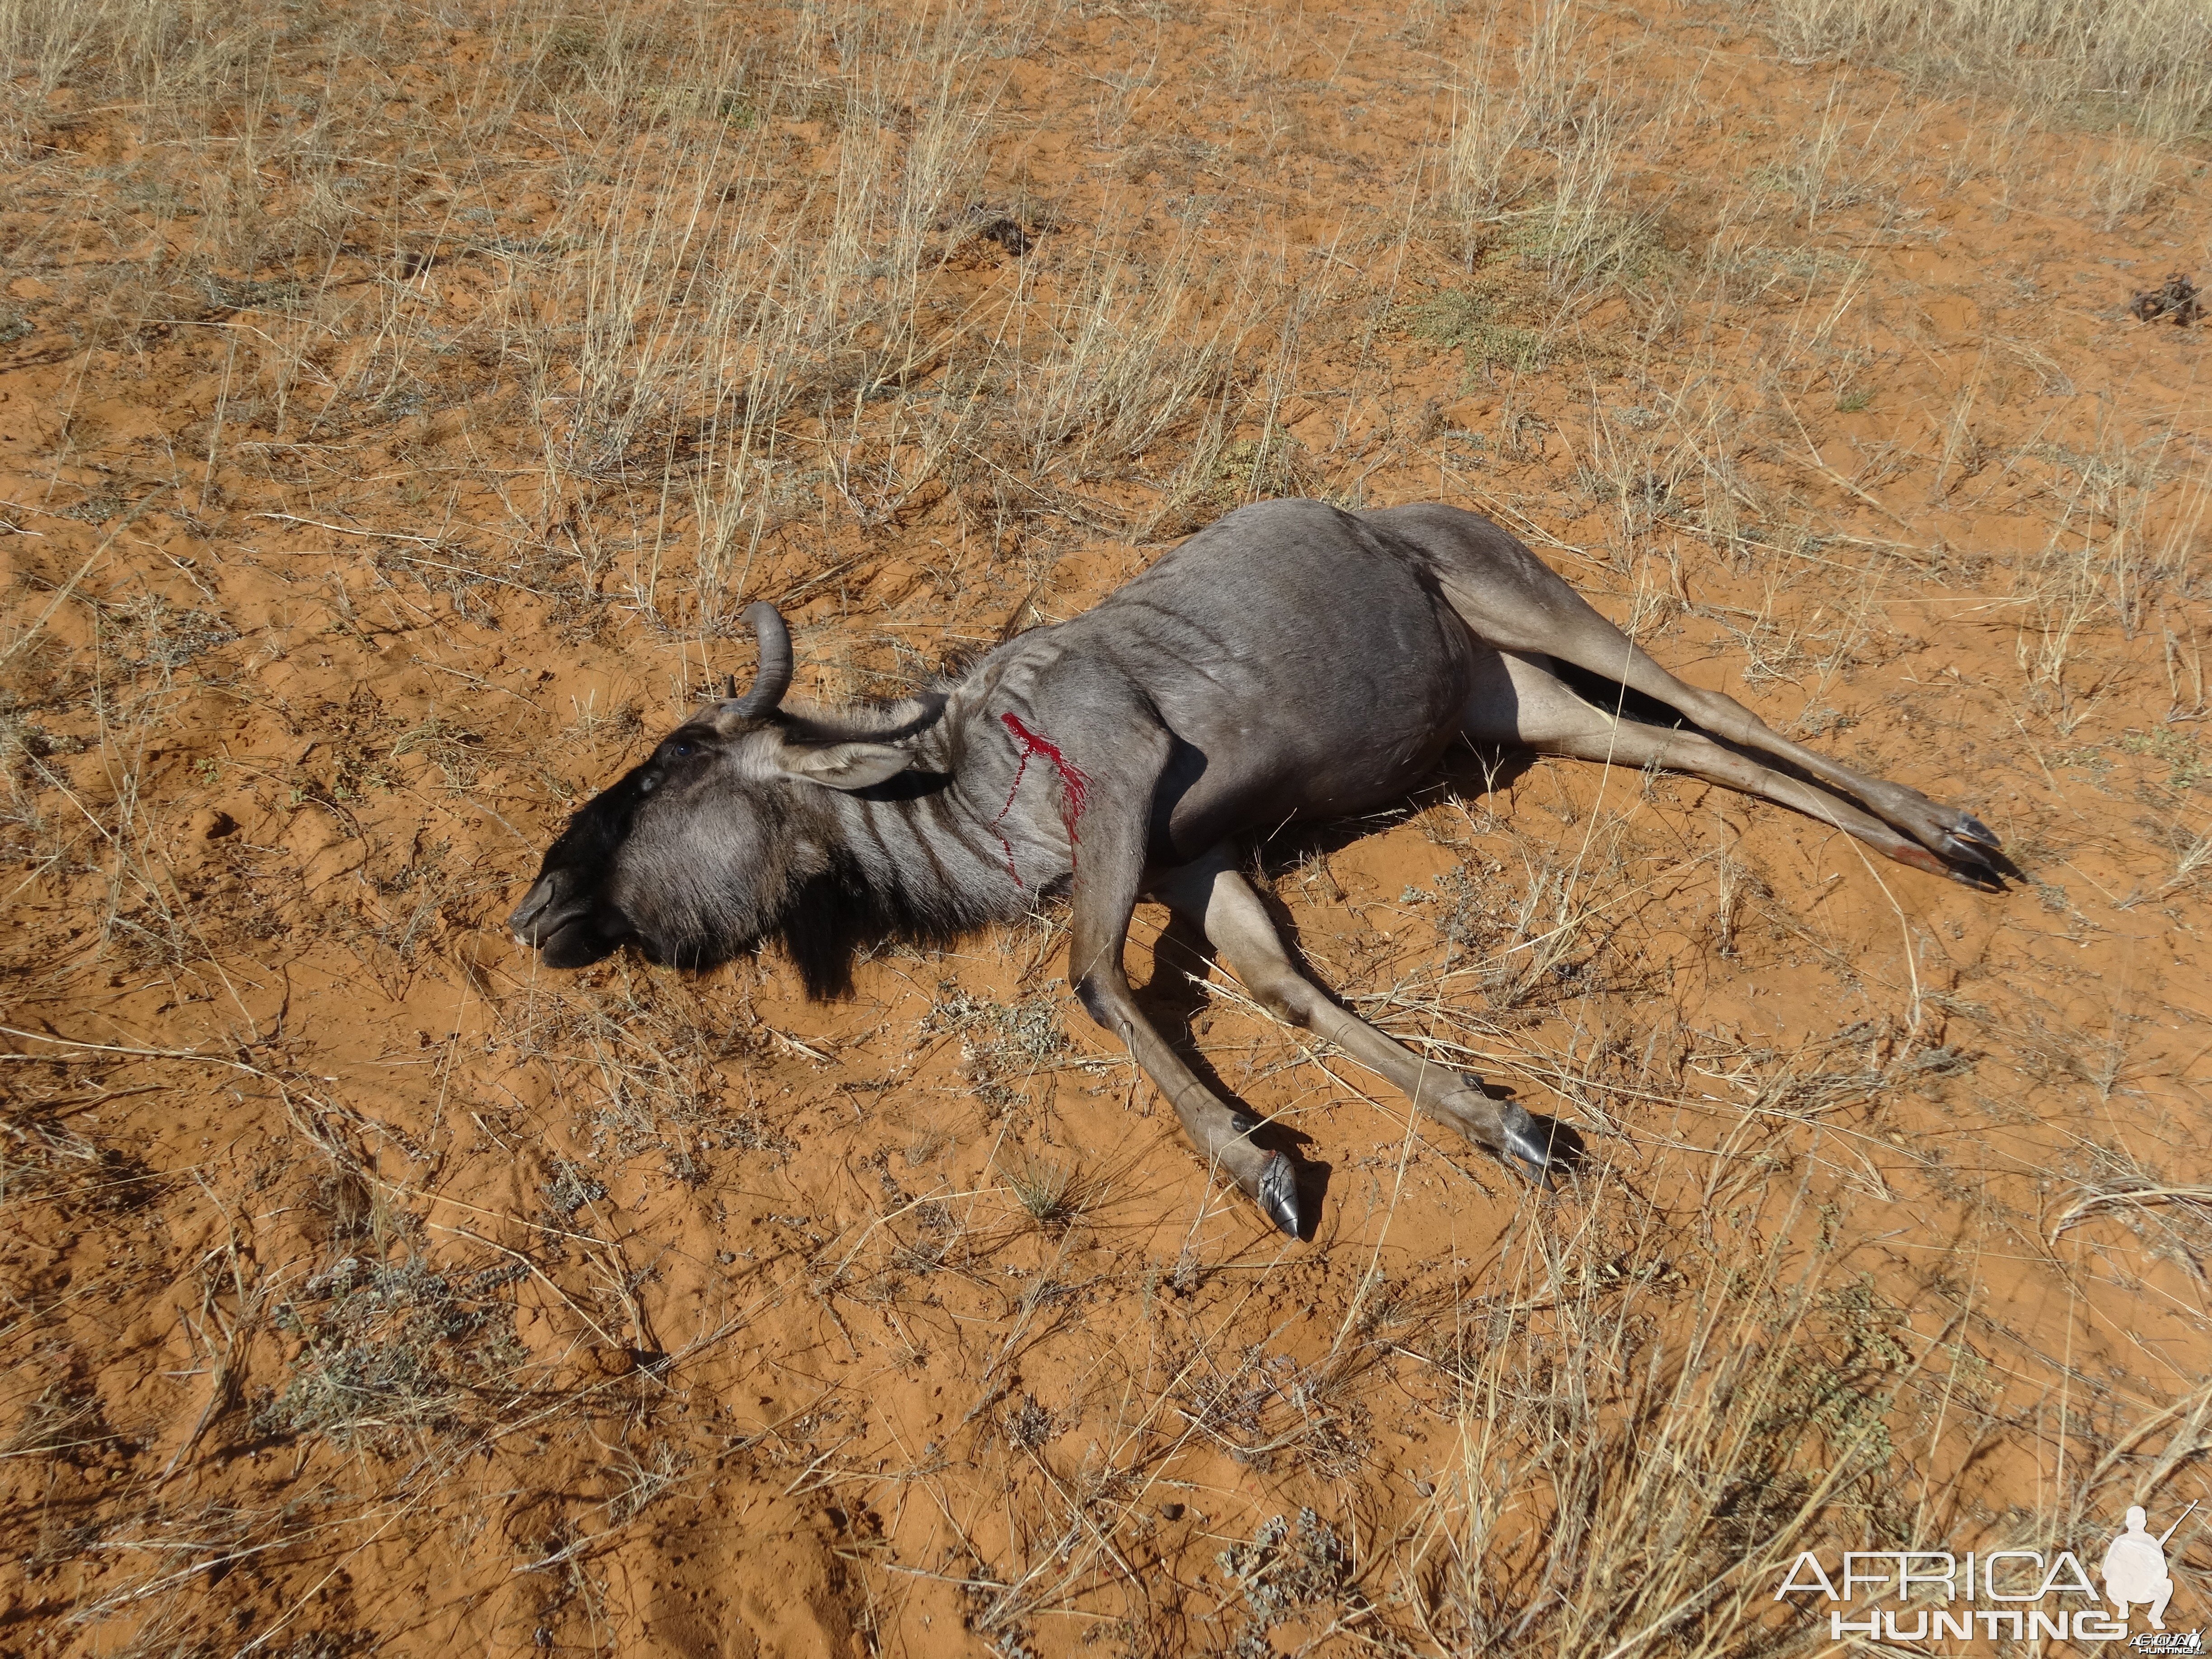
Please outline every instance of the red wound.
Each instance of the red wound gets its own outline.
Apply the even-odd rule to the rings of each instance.
[[[1079,842],[1075,823],[1085,808],[1091,781],[1085,772],[1066,757],[1060,748],[1042,735],[1030,730],[1018,716],[1008,711],[1000,718],[1023,750],[1006,800],[991,825],[1005,850],[1008,869],[1018,887],[1022,886],[1010,840],[997,830],[1011,811],[1031,757],[1042,756],[1054,766],[1063,784],[1062,821],[1068,832],[1072,848]]]
[[[1007,713],[1001,715],[1002,721],[1024,749],[1023,766],[1031,756],[1042,755],[1052,763],[1062,780],[1065,791],[1063,821],[1069,831],[1072,842],[1075,837],[1075,822],[1085,808],[1090,782],[1087,774],[1067,760],[1056,744],[1027,728],[1016,714]]]

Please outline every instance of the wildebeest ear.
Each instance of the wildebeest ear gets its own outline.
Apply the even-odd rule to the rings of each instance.
[[[906,769],[914,757],[908,750],[890,744],[862,741],[848,741],[817,746],[785,744],[779,748],[776,759],[786,776],[843,791],[854,791],[881,783]]]

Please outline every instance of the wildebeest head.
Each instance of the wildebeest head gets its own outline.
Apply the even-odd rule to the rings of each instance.
[[[553,968],[584,967],[629,943],[653,962],[689,968],[707,967],[754,947],[781,926],[806,883],[828,872],[831,854],[818,834],[820,789],[861,790],[905,769],[911,753],[892,744],[819,733],[779,708],[793,671],[789,634],[773,607],[763,602],[748,611],[762,648],[757,683],[746,696],[708,706],[664,739],[648,758],[581,808],[545,854],[538,877],[510,918],[510,927]]]

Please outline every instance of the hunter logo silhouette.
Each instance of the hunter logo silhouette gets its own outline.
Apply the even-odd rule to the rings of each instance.
[[[2197,1505],[2194,1502],[2166,1532],[2154,1537],[2147,1531],[2145,1510],[2132,1506],[2125,1513],[2125,1529],[2112,1539],[2100,1565],[2107,1597],[2115,1606],[2117,1619],[2128,1620],[2131,1604],[2145,1605],[2152,1629],[2164,1631],[2163,1615],[2175,1588],[2166,1569],[2163,1547]]]

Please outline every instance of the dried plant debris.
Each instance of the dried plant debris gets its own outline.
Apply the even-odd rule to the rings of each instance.
[[[2131,315],[2146,323],[2166,318],[2177,325],[2185,326],[2198,320],[2203,313],[2203,291],[2185,274],[2176,270],[2158,288],[2136,293],[2129,308]]]
[[[1300,1509],[1293,1524],[1279,1514],[1258,1526],[1248,1543],[1233,1545],[1217,1557],[1224,1575],[1241,1594],[1247,1620],[1232,1650],[1241,1659],[1260,1659],[1274,1652],[1267,1633],[1279,1624],[1324,1609],[1337,1609],[1337,1617],[1360,1610],[1361,1600],[1349,1555],[1334,1530],[1310,1506]]]
[[[959,1069],[988,1109],[1002,1110],[1018,1098],[1020,1086],[1034,1077],[1066,1063],[1072,1048],[1062,1019],[1067,999],[1060,981],[1054,980],[1036,993],[1010,1003],[977,996],[949,983],[940,987],[940,997],[920,1024],[923,1035],[952,1034],[959,1037]]]
[[[257,1428],[275,1436],[326,1435],[340,1445],[396,1455],[423,1436],[465,1431],[482,1422],[485,1408],[515,1390],[531,1357],[515,1337],[513,1286],[530,1271],[520,1262],[499,1263],[465,1275],[435,1270],[421,1256],[410,1255],[394,1265],[348,1255],[304,1283],[298,1296],[274,1310],[278,1329],[296,1334],[302,1344],[282,1389],[263,1395],[253,1414]]]

